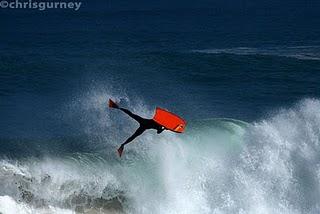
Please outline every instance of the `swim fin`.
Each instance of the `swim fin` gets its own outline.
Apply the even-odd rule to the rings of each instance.
[[[109,100],[109,104],[107,105],[111,108],[119,108],[119,107],[115,102],[110,99]]]
[[[119,158],[120,156],[121,158],[124,148],[125,147],[121,145],[117,151],[118,151]]]

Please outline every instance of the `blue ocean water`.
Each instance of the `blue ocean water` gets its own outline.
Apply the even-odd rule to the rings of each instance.
[[[287,8],[273,6],[250,9],[250,1],[247,9],[169,9],[111,10],[92,8],[77,12],[1,11],[0,48],[0,137],[1,170],[0,210],[8,203],[25,213],[40,206],[48,207],[54,213],[95,210],[104,207],[107,212],[111,210],[129,213],[318,213],[320,205],[317,199],[320,194],[319,171],[320,103],[320,52],[318,3],[311,1]],[[159,137],[150,132],[128,147],[123,160],[118,159],[114,150],[136,129],[136,124],[119,112],[111,111],[107,107],[107,101],[110,97],[117,100],[122,105],[146,117],[152,117],[154,108],[160,106],[177,113],[187,120],[189,129],[183,136],[166,133]],[[8,185],[12,179],[17,183]]]

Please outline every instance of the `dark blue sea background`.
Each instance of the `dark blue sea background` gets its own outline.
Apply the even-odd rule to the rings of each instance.
[[[317,8],[318,2],[295,4],[287,9],[276,5],[270,8],[246,10],[241,8],[232,10],[221,8],[137,10],[114,11],[106,9],[86,8],[92,6],[88,3],[84,4],[82,10],[62,12],[40,11],[2,11],[1,25],[0,110],[0,137],[45,137],[59,135],[69,135],[78,131],[75,120],[71,125],[66,121],[62,121],[56,116],[63,113],[58,110],[76,96],[98,86],[124,91],[133,99],[138,98],[152,106],[162,106],[183,115],[187,120],[217,117],[228,117],[249,121],[253,121],[278,108],[288,106],[306,97],[318,97],[320,92],[319,80],[319,49],[320,21]],[[235,49],[241,47],[258,49],[247,55],[245,51],[223,51],[228,48]],[[315,59],[301,59],[298,55],[315,55]],[[195,50],[222,50],[212,54]],[[263,50],[272,48],[269,54],[264,55]]]

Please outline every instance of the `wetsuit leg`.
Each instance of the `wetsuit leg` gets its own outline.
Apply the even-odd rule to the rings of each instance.
[[[139,116],[135,114],[134,114],[128,110],[123,108],[118,108],[121,110],[131,117],[132,118],[136,120],[137,122],[141,123],[143,120],[144,119]]]
[[[123,146],[129,143],[133,140],[138,136],[142,134],[146,129],[145,129],[141,127],[139,127],[132,136],[131,136],[120,146]]]
[[[141,125],[135,132],[132,136],[131,136],[122,144],[121,145],[118,150],[118,153],[121,158],[124,148],[124,146],[129,143],[133,140],[138,136],[142,134],[146,129],[141,127]]]

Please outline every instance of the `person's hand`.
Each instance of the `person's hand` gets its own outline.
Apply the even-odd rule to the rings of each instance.
[[[162,128],[157,130],[157,134],[158,134],[162,133],[165,129],[164,127],[160,127]]]

